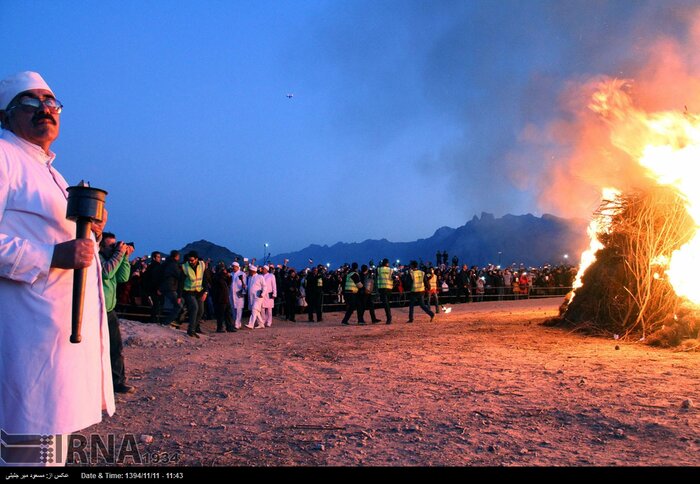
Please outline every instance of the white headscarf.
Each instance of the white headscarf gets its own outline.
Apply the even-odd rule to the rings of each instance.
[[[9,104],[18,94],[29,90],[38,89],[44,89],[50,91],[53,95],[53,92],[45,81],[38,73],[30,71],[25,71],[7,77],[0,81],[0,109],[5,110]]]

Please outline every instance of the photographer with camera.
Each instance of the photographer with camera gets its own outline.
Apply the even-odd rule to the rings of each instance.
[[[118,283],[126,283],[129,279],[131,270],[129,262],[129,257],[134,251],[133,243],[127,244],[121,241],[117,242],[116,237],[113,233],[104,232],[101,240],[99,253],[102,270],[103,287],[110,341],[110,355],[114,393],[134,393],[135,387],[126,384],[125,370],[123,354],[123,346],[118,317],[115,310],[116,302],[116,288]]]

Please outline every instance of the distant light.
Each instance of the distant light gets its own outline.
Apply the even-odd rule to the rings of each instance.
[[[330,268],[331,264],[332,263],[328,262],[326,264],[327,268]]]
[[[568,259],[569,255],[568,257],[568,254],[564,254],[564,258],[567,259]]]

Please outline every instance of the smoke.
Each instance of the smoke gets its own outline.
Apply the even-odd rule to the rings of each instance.
[[[603,81],[614,79],[621,73],[626,79],[623,88],[636,109],[648,112],[671,111],[700,113],[700,8],[690,13],[684,8],[684,21],[680,24],[677,10],[662,16],[672,28],[674,34],[658,31],[656,35],[642,38],[636,34],[632,36],[634,43],[623,43],[630,48],[619,58],[618,69],[607,75],[583,76],[567,80],[559,92],[556,115],[543,123],[528,123],[519,133],[519,148],[508,153],[507,158],[514,181],[521,187],[536,187],[540,208],[569,217],[588,217],[599,200],[601,189],[610,185],[625,190],[643,188],[651,183],[641,166],[630,156],[613,145],[609,126],[601,116],[590,109],[591,97]],[[639,32],[658,10],[648,10],[648,16],[642,17],[632,31]]]
[[[379,173],[394,173],[396,165],[412,168],[427,180],[440,182],[437,192],[450,194],[438,203],[452,203],[468,217],[483,210],[499,215],[539,210],[563,216],[588,218],[598,202],[601,186],[644,184],[644,176],[610,142],[605,125],[586,107],[596,84],[606,78],[632,79],[632,95],[642,109],[656,108],[700,110],[696,97],[698,55],[692,50],[700,38],[697,7],[692,0],[590,0],[519,0],[424,1],[331,3],[323,16],[329,20],[309,31],[307,48],[323,61],[315,74],[320,92],[331,81],[340,88],[324,121],[341,133],[336,144],[364,149],[366,164]],[[378,155],[400,151],[395,158]]]

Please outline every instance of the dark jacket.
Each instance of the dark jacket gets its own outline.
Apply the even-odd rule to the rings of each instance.
[[[283,289],[285,296],[296,298],[298,296],[300,287],[300,280],[298,276],[292,277],[287,277],[283,279]]]
[[[163,267],[162,263],[153,260],[143,273],[141,282],[144,290],[149,295],[157,294],[156,293],[159,288],[161,276],[161,272]]]
[[[225,305],[230,303],[229,294],[229,290],[232,280],[232,276],[226,272],[219,270],[213,275],[212,288],[213,303],[219,305]]]
[[[305,288],[307,297],[315,296],[316,294],[321,292],[323,288],[318,286],[318,280],[323,277],[314,270],[307,275],[306,280],[306,286]]]
[[[176,291],[179,297],[181,297],[184,281],[184,275],[180,267],[179,262],[168,258],[168,261],[164,263],[160,275],[158,287],[162,293]]]

